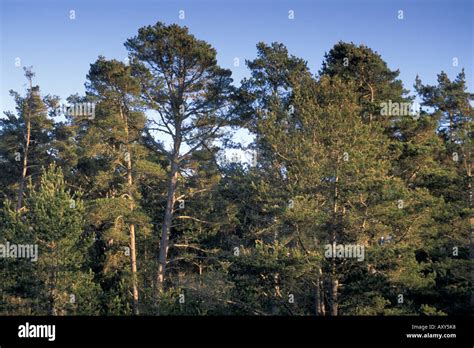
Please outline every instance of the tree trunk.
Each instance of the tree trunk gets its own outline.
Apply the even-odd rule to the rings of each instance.
[[[330,316],[338,316],[338,280],[336,274],[336,263],[335,258],[333,258],[331,268],[331,275],[329,279],[329,286],[330,294],[329,298],[330,310]],[[331,235],[333,245],[336,244],[336,225],[337,221],[338,201],[339,194],[338,189],[338,180],[337,167],[335,172],[334,195],[333,213],[332,230],[332,237]]]
[[[26,133],[25,148],[25,152],[23,155],[23,166],[21,174],[20,182],[20,186],[18,190],[18,199],[16,209],[18,212],[21,208],[23,203],[23,192],[25,191],[25,187],[26,175],[28,167],[28,152],[30,148],[31,130],[31,109],[32,108],[28,107],[28,113],[26,123]],[[32,93],[32,89],[33,87],[30,79],[30,93]],[[30,99],[32,96],[27,97]]]
[[[138,300],[139,302],[138,284],[137,269],[136,252],[135,229],[135,225],[130,223],[130,252],[131,264],[132,276],[133,298],[133,311],[135,315],[139,314]]]
[[[323,283],[322,272],[319,281],[319,287],[321,291],[320,304],[321,315],[323,316],[327,315],[326,314],[325,295]]]
[[[332,275],[330,279],[330,284],[329,282],[330,288],[330,315],[333,316],[337,316],[338,314],[338,279],[334,276],[336,275]]]
[[[315,284],[315,299],[316,315],[319,316],[325,316],[326,312],[325,310],[324,297],[324,289],[322,285],[323,284],[322,279],[323,279],[322,272],[321,268],[318,268],[318,277]]]
[[[315,284],[315,304],[316,314],[317,316],[321,316],[321,291],[319,282],[319,278],[318,278]]]
[[[133,313],[138,316],[139,313],[139,300],[138,283],[137,268],[136,245],[135,226],[132,222],[129,226],[130,240],[130,256],[132,276],[133,304]],[[132,189],[133,181],[132,171],[132,167],[131,150],[129,142],[129,137],[128,120],[127,116],[123,114],[121,106],[120,109],[120,113],[122,118],[125,122],[126,143],[127,151],[126,161],[127,163],[127,178],[129,189],[128,191],[130,203],[130,210],[133,211],[134,209],[134,201]]]
[[[159,262],[158,266],[157,279],[157,290],[161,291],[163,288],[164,277],[166,270],[167,255],[169,246],[169,237],[171,226],[173,214],[174,210],[173,211],[175,200],[175,193],[177,185],[178,173],[177,153],[175,153],[171,162],[171,169],[168,180],[168,187],[167,200],[165,214],[163,223],[162,228],[162,233],[160,243]]]
[[[22,175],[20,179],[20,184],[18,193],[17,208],[16,210],[19,211],[22,207],[22,202],[27,172],[28,160],[28,155],[30,143],[31,131],[31,119],[30,121],[31,116],[29,113],[28,115],[27,124],[27,131],[25,145],[25,149],[23,158],[22,171]],[[28,110],[28,113],[32,112]]]
[[[168,177],[167,200],[164,219],[162,226],[162,233],[160,241],[159,259],[157,275],[157,280],[156,289],[158,294],[163,290],[167,259],[167,255],[169,247],[169,240],[172,220],[174,211],[174,207],[176,196],[175,197],[179,172],[179,159],[182,136],[181,131],[181,124],[182,120],[179,111],[179,107],[176,107],[176,113],[175,134],[173,137],[173,151],[170,157],[170,172]],[[176,103],[176,105],[182,105],[182,101],[181,103]]]

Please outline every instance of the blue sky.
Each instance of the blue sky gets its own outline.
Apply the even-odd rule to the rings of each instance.
[[[127,38],[136,35],[139,27],[160,21],[188,26],[193,35],[208,42],[217,49],[219,65],[231,69],[237,85],[248,73],[244,60],[254,58],[256,54],[255,43],[278,41],[284,43],[292,54],[304,58],[314,73],[319,70],[324,54],[339,40],[363,43],[379,52],[392,69],[399,69],[406,88],[411,89],[417,74],[427,83],[435,83],[437,73],[444,69],[453,78],[464,66],[467,74],[469,89],[473,91],[473,1],[463,0],[325,0],[219,0],[132,0],[127,1],[95,0],[0,0],[0,74],[0,111],[14,110],[14,103],[7,91],[12,89],[23,93],[26,85],[21,67],[15,67],[15,58],[20,58],[22,66],[33,66],[36,73],[35,83],[40,85],[42,93],[58,95],[63,98],[75,93],[84,93],[84,84],[89,65],[100,55],[117,59],[126,59],[127,53],[123,45]],[[240,67],[234,67],[234,57],[240,58]],[[452,63],[455,56],[460,64],[456,68]],[[290,20],[287,13],[294,10],[294,19]],[[179,19],[180,10],[184,10],[185,19]],[[70,19],[70,10],[75,11],[75,19]],[[398,19],[399,10],[403,11],[403,19]]]

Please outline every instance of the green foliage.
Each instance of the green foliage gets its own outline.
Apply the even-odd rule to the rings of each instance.
[[[0,244],[37,244],[39,249],[38,261],[11,257],[0,260],[0,313],[34,315],[243,315],[447,315],[472,313],[472,287],[472,94],[467,91],[464,70],[453,81],[442,71],[436,85],[424,85],[418,77],[414,89],[423,107],[418,115],[384,115],[381,103],[414,100],[380,55],[366,46],[339,42],[326,55],[320,73],[314,77],[303,59],[291,55],[282,43],[258,43],[256,59],[246,61],[251,75],[234,88],[230,71],[218,66],[216,49],[191,35],[186,27],[159,23],[141,28],[136,36],[126,41],[131,64],[99,57],[89,68],[85,96],[69,96],[69,103],[95,102],[94,118],[68,116],[60,122],[53,122],[51,111],[58,105],[58,97],[39,95],[39,87],[31,85],[32,73],[27,71],[30,87],[24,97],[12,91],[18,109],[0,120]],[[231,163],[221,160],[223,152],[237,148],[255,152],[257,163]],[[333,244],[363,247],[362,259],[348,256],[333,259],[325,252]],[[255,139],[246,149],[230,141],[231,127],[248,130]],[[156,274],[164,248],[166,252],[164,282],[159,284]],[[23,167],[24,144],[30,128],[29,162]],[[27,182],[20,208],[16,203],[22,182]],[[130,251],[135,248],[136,272]]]
[[[29,68],[25,70],[25,75],[29,81],[29,87],[25,96],[21,96],[18,92],[11,90],[10,95],[14,98],[16,105],[16,114],[12,112],[5,112],[5,117],[0,119],[0,171],[2,174],[0,180],[0,207],[6,199],[17,199],[20,183],[19,179],[22,174],[23,166],[23,161],[27,152],[28,159],[27,177],[37,180],[42,165],[48,165],[51,161],[48,153],[51,149],[51,131],[53,127],[53,121],[48,113],[50,105],[51,96],[42,97],[39,86],[33,86],[32,81],[35,74]],[[27,150],[26,141],[28,137],[28,128],[29,132],[30,142]]]
[[[53,165],[44,170],[37,188],[30,184],[29,190],[24,209],[18,212],[11,208],[11,204],[8,201],[2,215],[2,229],[5,233],[5,241],[14,244],[30,244],[38,246],[38,257],[36,261],[25,259],[7,260],[3,270],[7,278],[14,277],[23,281],[19,284],[13,284],[3,289],[7,295],[4,301],[21,303],[20,311],[25,311],[28,307],[28,313],[37,315],[46,314],[60,315],[73,314],[99,314],[100,305],[98,299],[99,289],[88,266],[88,253],[92,243],[91,236],[84,233],[84,207],[80,192],[73,196],[66,187],[61,170]]]

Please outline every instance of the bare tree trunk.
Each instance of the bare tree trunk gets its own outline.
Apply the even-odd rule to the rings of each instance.
[[[139,313],[139,300],[138,283],[137,268],[136,245],[135,226],[132,222],[129,226],[130,240],[130,255],[132,276],[133,306],[133,313],[138,316]],[[127,116],[123,114],[121,105],[120,107],[120,113],[122,118],[125,122],[126,144],[127,149],[127,153],[125,157],[127,164],[127,178],[129,189],[128,191],[130,203],[130,210],[133,211],[134,209],[134,199],[132,190],[133,180],[132,171],[132,167],[131,150],[129,142],[129,137],[128,120]]]
[[[325,295],[323,283],[322,272],[319,281],[319,287],[321,291],[320,306],[321,304],[321,315],[324,316],[326,315]]]
[[[168,180],[168,186],[167,201],[164,219],[162,227],[162,233],[160,243],[160,248],[158,269],[157,276],[157,290],[160,291],[163,289],[164,276],[166,271],[167,256],[169,245],[169,237],[174,210],[175,196],[176,186],[177,188],[178,171],[177,154],[176,152],[171,164],[171,169]]]
[[[175,195],[177,186],[179,171],[179,161],[181,142],[181,124],[182,120],[178,106],[176,106],[176,114],[175,133],[173,137],[173,151],[170,157],[170,172],[168,177],[167,200],[164,219],[162,226],[162,233],[160,241],[159,261],[158,265],[156,289],[158,294],[163,290],[169,244],[170,233],[174,210],[174,206],[176,199],[176,195]],[[175,104],[178,105],[182,105],[182,99],[181,102]]]
[[[317,316],[321,316],[321,291],[319,282],[319,278],[318,278],[315,284],[315,304],[316,314]]]
[[[24,188],[26,179],[28,162],[28,155],[30,143],[31,131],[31,123],[29,118],[28,116],[27,127],[27,133],[25,145],[25,149],[23,158],[22,171],[22,175],[20,179],[20,184],[18,193],[17,208],[16,210],[19,211],[22,207],[22,201],[24,192]]]
[[[133,298],[133,311],[135,315],[139,314],[138,300],[139,302],[138,284],[137,269],[136,252],[135,229],[135,225],[130,223],[130,252],[131,264],[132,276]]]
[[[331,274],[329,280],[329,286],[330,294],[329,298],[330,310],[330,316],[338,316],[338,280],[336,274],[336,267],[335,258],[333,258],[331,268]],[[338,200],[338,179],[337,168],[335,173],[334,194],[333,214],[332,231],[332,240],[333,246],[336,242],[336,224],[337,220]]]
[[[330,288],[330,315],[333,316],[337,316],[338,314],[338,279],[335,278],[335,275],[332,275],[330,279],[330,284],[329,282]]]
[[[322,282],[323,277],[321,268],[318,268],[318,277],[315,284],[315,297],[316,315],[319,316],[325,316],[326,312],[325,310],[324,297],[324,293],[323,280]]]
[[[22,167],[22,175],[20,179],[20,184],[18,193],[18,197],[16,210],[19,211],[22,207],[22,201],[23,197],[26,178],[27,174],[28,160],[28,156],[30,144],[31,134],[31,108],[28,106],[28,110],[26,122],[27,131],[25,143],[23,160]],[[30,94],[28,97],[28,104],[31,104],[30,101],[32,97],[31,92],[32,94],[32,81],[30,77],[29,81],[30,89]]]

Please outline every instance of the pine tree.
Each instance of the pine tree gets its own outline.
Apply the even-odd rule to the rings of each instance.
[[[11,112],[6,112],[7,119],[0,119],[0,163],[2,175],[2,197],[11,199],[15,190],[16,209],[20,210],[23,205],[23,198],[27,179],[39,173],[41,165],[46,165],[49,161],[48,151],[50,144],[50,132],[53,126],[52,120],[48,117],[47,98],[41,99],[39,86],[33,86],[33,80],[34,74],[31,68],[24,68],[26,77],[29,85],[26,96],[22,97],[18,92],[10,91],[11,96],[16,100],[17,115]]]
[[[267,196],[274,200],[271,204],[265,203],[273,216],[270,224],[261,231],[278,235],[274,237],[286,245],[307,251],[309,255],[322,257],[322,246],[335,243],[364,245],[367,251],[367,259],[363,265],[349,260],[324,260],[312,271],[314,288],[319,297],[315,300],[316,313],[337,315],[339,306],[344,304],[357,292],[364,298],[365,306],[371,306],[381,299],[387,304],[396,297],[396,289],[410,290],[432,285],[432,276],[423,276],[423,264],[413,268],[417,247],[421,242],[415,232],[430,221],[426,208],[432,200],[424,189],[408,190],[402,180],[392,176],[392,162],[394,153],[391,149],[392,142],[385,129],[387,122],[375,122],[365,118],[363,111],[367,106],[361,99],[359,85],[346,78],[323,76],[317,81],[307,74],[295,73],[283,62],[289,58],[271,61],[278,54],[265,52],[267,67],[281,67],[280,76],[290,78],[278,80],[287,83],[286,88],[268,88],[276,79],[261,77],[272,77],[271,68],[255,69],[254,75],[261,78],[244,82],[245,89],[243,93],[267,96],[260,110],[255,110],[256,140],[260,153],[261,172],[266,173],[261,184],[273,188]],[[361,286],[355,286],[354,269],[372,279],[372,287],[376,286],[372,295]],[[386,262],[388,253],[392,253],[391,262]],[[273,45],[275,51],[281,51],[281,46]],[[381,248],[385,238],[390,240]],[[346,289],[341,295],[339,288]],[[260,189],[260,195],[266,190]],[[415,280],[407,283],[407,279]]]
[[[30,182],[24,208],[20,211],[13,209],[11,201],[7,201],[2,214],[2,228],[10,243],[17,244],[37,245],[38,251],[37,260],[21,259],[11,260],[6,267],[6,276],[21,281],[3,289],[7,295],[7,300],[18,305],[13,311],[37,315],[47,315],[86,314],[91,315],[99,313],[98,293],[100,288],[94,282],[92,273],[88,267],[88,255],[92,242],[91,236],[85,233],[84,206],[80,194],[72,195],[67,188],[61,170],[52,165],[42,173],[39,185],[36,189]]]
[[[357,91],[359,95],[359,103],[361,106],[361,116],[368,122],[377,121],[383,123],[388,130],[393,126],[391,123],[393,117],[379,117],[380,113],[380,103],[390,101],[395,102],[403,102],[407,101],[404,96],[407,92],[403,87],[401,80],[397,79],[399,73],[398,69],[393,71],[389,69],[386,63],[377,52],[364,45],[357,46],[353,43],[348,43],[340,41],[326,54],[319,75],[336,76],[340,77],[344,81],[352,80],[356,85]]]
[[[139,86],[137,82],[131,75],[131,68],[115,60],[107,61],[102,57],[91,66],[88,76],[88,93],[93,95],[98,99],[101,110],[107,114],[109,120],[116,123],[112,125],[113,133],[109,133],[108,137],[113,137],[112,144],[114,150],[123,153],[116,158],[112,166],[115,173],[126,178],[126,183],[119,181],[117,189],[124,192],[120,192],[120,199],[127,198],[130,211],[128,225],[129,235],[130,259],[132,279],[133,309],[134,314],[139,314],[138,303],[139,299],[138,286],[137,263],[136,233],[133,215],[136,205],[138,194],[133,172],[136,171],[134,160],[135,151],[141,151],[137,143],[141,135],[140,130],[144,125],[144,118],[142,113],[136,111],[136,100],[139,93]]]
[[[140,28],[137,36],[127,41],[126,45],[136,69],[136,76],[140,77],[144,98],[149,108],[158,113],[159,121],[153,121],[148,129],[151,140],[154,130],[171,141],[171,150],[167,150],[161,141],[154,141],[155,149],[165,155],[169,162],[166,206],[163,220],[156,286],[158,291],[162,290],[168,257],[169,241],[176,200],[176,192],[180,175],[184,169],[184,162],[188,159],[205,144],[221,137],[224,127],[229,125],[233,114],[230,109],[230,96],[233,90],[231,72],[218,66],[216,60],[216,52],[211,46],[188,33],[188,29],[174,25],[166,26],[158,21],[157,25]]]
[[[440,297],[433,300],[456,313],[458,313],[468,309],[466,298],[470,297],[471,311],[474,304],[474,298],[469,288],[474,282],[472,267],[474,251],[472,232],[472,128],[473,109],[470,103],[473,98],[473,94],[467,91],[464,70],[451,82],[446,73],[442,72],[438,75],[438,82],[436,86],[424,85],[418,77],[414,86],[422,101],[422,105],[427,107],[426,115],[438,121],[438,127],[439,141],[442,145],[438,151],[434,167],[439,169],[425,176],[423,182],[431,191],[434,195],[441,198],[445,205],[439,210],[443,213],[435,217],[438,229],[437,240],[432,251],[433,267],[438,274],[437,283]]]
[[[88,95],[84,98],[74,97],[74,99],[95,103],[95,115],[91,118],[72,118],[63,129],[73,135],[72,141],[77,160],[70,164],[74,175],[74,184],[84,190],[88,202],[87,207],[90,224],[88,228],[96,235],[95,252],[95,268],[108,295],[106,300],[108,311],[115,314],[129,313],[129,286],[132,294],[131,300],[133,314],[139,314],[139,295],[140,279],[146,279],[146,272],[140,272],[139,263],[146,265],[149,261],[144,257],[140,260],[138,250],[140,243],[143,248],[150,236],[151,226],[149,216],[142,207],[141,200],[142,183],[149,180],[161,181],[163,174],[161,167],[154,159],[150,159],[150,153],[145,146],[142,134],[146,119],[138,99],[140,89],[138,84],[131,74],[131,67],[115,60],[106,60],[103,56],[91,65],[86,86]],[[129,273],[125,268],[129,257]]]

